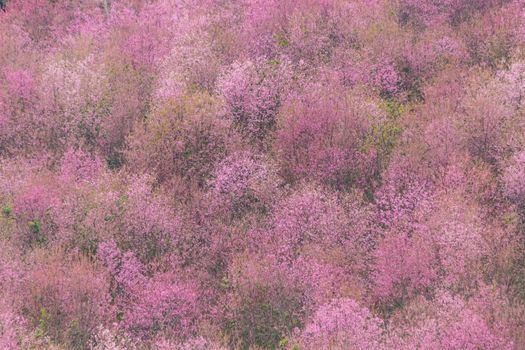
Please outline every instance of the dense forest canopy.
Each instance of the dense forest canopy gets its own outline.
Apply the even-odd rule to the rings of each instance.
[[[0,0],[0,315],[0,349],[89,350],[263,350],[525,350],[525,1],[517,0]]]

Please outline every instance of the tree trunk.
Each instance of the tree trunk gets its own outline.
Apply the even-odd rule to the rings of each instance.
[[[110,7],[109,1],[111,0],[103,0],[103,6],[106,17],[110,16],[109,15],[109,5]]]

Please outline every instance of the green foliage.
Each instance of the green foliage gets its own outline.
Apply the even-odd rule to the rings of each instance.
[[[289,46],[290,43],[286,36],[287,35],[285,35],[281,33],[275,33],[273,36],[274,39],[278,47],[284,48],[285,47]]]
[[[50,319],[50,317],[47,313],[45,308],[43,306],[40,310],[40,317],[37,328],[36,327],[35,334],[36,338],[42,338],[47,336],[47,326],[46,326]]]
[[[390,153],[395,147],[398,136],[401,134],[402,130],[399,120],[405,108],[404,105],[393,99],[389,99],[384,102],[383,107],[386,113],[386,119],[380,123],[374,124],[371,127],[368,136],[365,140],[364,146],[365,150],[370,149],[375,149],[378,154],[378,160],[380,163],[381,167],[385,167],[388,163]]]
[[[278,349],[279,350],[300,350],[299,344],[298,346],[297,344],[291,345],[290,343],[290,339],[288,338],[284,338],[279,342],[277,350]]]
[[[28,224],[30,231],[35,235],[39,235],[41,231],[41,224],[39,220],[31,220],[33,221],[29,221]]]
[[[7,206],[2,207],[1,212],[2,210],[2,214],[6,217],[10,217],[12,213],[12,209],[9,205],[5,205]]]
[[[34,237],[35,242],[39,245],[41,245],[45,244],[47,240],[46,236],[42,233],[42,223],[38,220],[35,219],[28,222],[29,229],[32,234]]]

